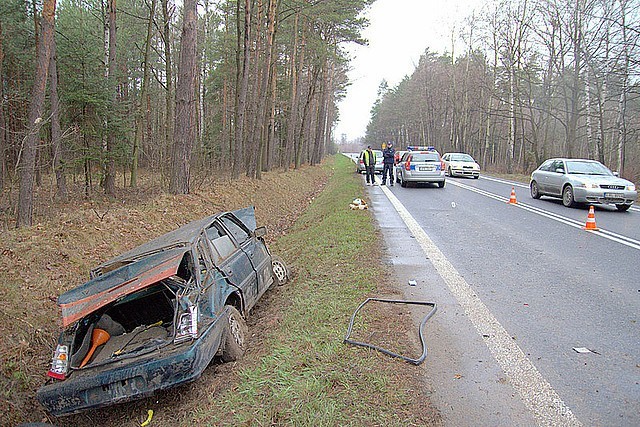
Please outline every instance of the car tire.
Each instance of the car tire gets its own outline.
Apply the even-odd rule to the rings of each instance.
[[[440,181],[442,182],[438,182],[438,187],[440,188],[444,188],[446,183],[446,181]]]
[[[401,187],[405,188],[407,187],[407,183],[403,178],[402,180],[402,175],[400,175],[400,183]]]
[[[229,313],[225,330],[223,341],[223,348],[221,358],[224,362],[231,362],[241,359],[245,352],[246,346],[246,338],[248,333],[248,329],[245,320],[240,313],[235,307],[228,305],[226,307]]]
[[[290,270],[282,259],[278,256],[272,254],[272,269],[274,282],[277,286],[281,286],[285,284],[289,281],[290,277]]]
[[[479,179],[479,175],[475,175],[477,176],[473,176],[474,179]]]
[[[530,193],[532,198],[535,199],[540,199],[541,196],[538,185],[536,181],[532,181],[530,184]]]
[[[450,166],[448,169],[447,167],[447,175],[450,177],[452,177],[452,173],[451,168]]]
[[[616,209],[621,212],[624,212],[628,210],[631,206],[632,205],[626,204],[616,204]]]
[[[575,206],[576,204],[574,197],[573,189],[571,185],[567,185],[563,190],[562,195],[562,202],[565,207],[569,207],[570,208]]]

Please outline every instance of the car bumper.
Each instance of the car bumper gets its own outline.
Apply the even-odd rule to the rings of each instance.
[[[445,182],[445,175],[444,171],[439,171],[436,173],[423,173],[412,171],[404,171],[402,177],[403,181],[410,182],[423,182],[428,183]]]
[[[574,190],[574,200],[580,203],[603,204],[620,204],[631,205],[637,200],[637,191],[617,190],[589,189],[577,187]]]
[[[478,170],[455,169],[454,169],[451,169],[451,176],[470,177],[479,177],[480,173]]]
[[[44,386],[38,390],[37,397],[41,404],[53,416],[66,415],[141,398],[151,395],[155,392],[197,379],[208,365],[218,349],[223,335],[226,315],[220,315],[192,345],[170,345],[161,350],[152,352],[134,359],[126,359],[85,371],[76,371],[73,376],[63,381],[58,381]]]

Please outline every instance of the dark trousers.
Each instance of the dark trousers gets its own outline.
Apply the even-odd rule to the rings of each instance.
[[[386,183],[387,175],[389,178],[389,182],[392,186],[394,182],[393,171],[393,164],[387,163],[385,163],[383,167],[382,183],[384,184]]]
[[[375,166],[365,166],[366,172],[365,170],[366,176],[366,182],[369,183],[375,183],[374,173],[375,171]]]

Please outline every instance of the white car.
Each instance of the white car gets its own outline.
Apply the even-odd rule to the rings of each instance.
[[[463,153],[447,153],[443,155],[442,159],[445,165],[445,171],[448,176],[458,176],[471,177],[478,180],[480,173],[480,166],[469,154]]]

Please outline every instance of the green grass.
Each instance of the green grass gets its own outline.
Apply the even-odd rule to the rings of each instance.
[[[424,425],[424,419],[407,409],[412,399],[405,384],[398,384],[397,372],[413,369],[402,362],[385,358],[374,352],[344,344],[343,340],[350,317],[357,305],[376,291],[376,282],[385,274],[378,254],[379,240],[371,213],[365,210],[352,211],[347,205],[356,197],[363,197],[362,181],[353,174],[352,163],[343,156],[337,156],[326,165],[333,172],[325,190],[310,206],[287,235],[279,239],[272,249],[290,263],[295,272],[294,278],[278,296],[283,307],[280,322],[268,331],[265,340],[265,354],[241,368],[237,384],[222,393],[210,397],[211,410],[199,412],[188,421],[200,425],[282,425],[305,426],[370,425]]]

